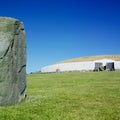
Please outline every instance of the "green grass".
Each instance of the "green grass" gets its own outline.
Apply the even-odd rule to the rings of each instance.
[[[27,90],[27,99],[22,102],[14,106],[2,107],[0,107],[0,120],[120,120],[120,71],[115,71],[117,72],[97,72],[75,73],[64,73],[42,74],[36,74],[28,75],[27,77],[28,81]]]

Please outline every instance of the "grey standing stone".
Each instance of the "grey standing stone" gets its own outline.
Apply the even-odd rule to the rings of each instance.
[[[21,100],[25,98],[26,80],[26,40],[24,28],[23,23],[16,19],[4,17],[0,17],[0,105],[10,105],[15,104],[21,101]]]

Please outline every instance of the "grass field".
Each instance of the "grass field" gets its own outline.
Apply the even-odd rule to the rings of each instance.
[[[0,120],[120,120],[120,71],[115,71],[117,72],[97,72],[75,73],[63,73],[41,74],[36,74],[28,75],[27,78],[27,99],[22,102],[14,106],[2,107],[0,107]]]

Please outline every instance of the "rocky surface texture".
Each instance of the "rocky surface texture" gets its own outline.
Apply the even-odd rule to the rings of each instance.
[[[16,19],[3,17],[0,17],[0,105],[10,105],[15,104],[21,101],[25,97],[26,81],[26,41],[23,23]]]

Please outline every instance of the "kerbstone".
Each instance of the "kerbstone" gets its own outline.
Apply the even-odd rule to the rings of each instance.
[[[15,104],[19,102],[23,99],[25,98],[26,80],[26,39],[25,34],[24,27],[23,23],[16,19],[4,17],[0,17],[0,105],[10,105]]]

